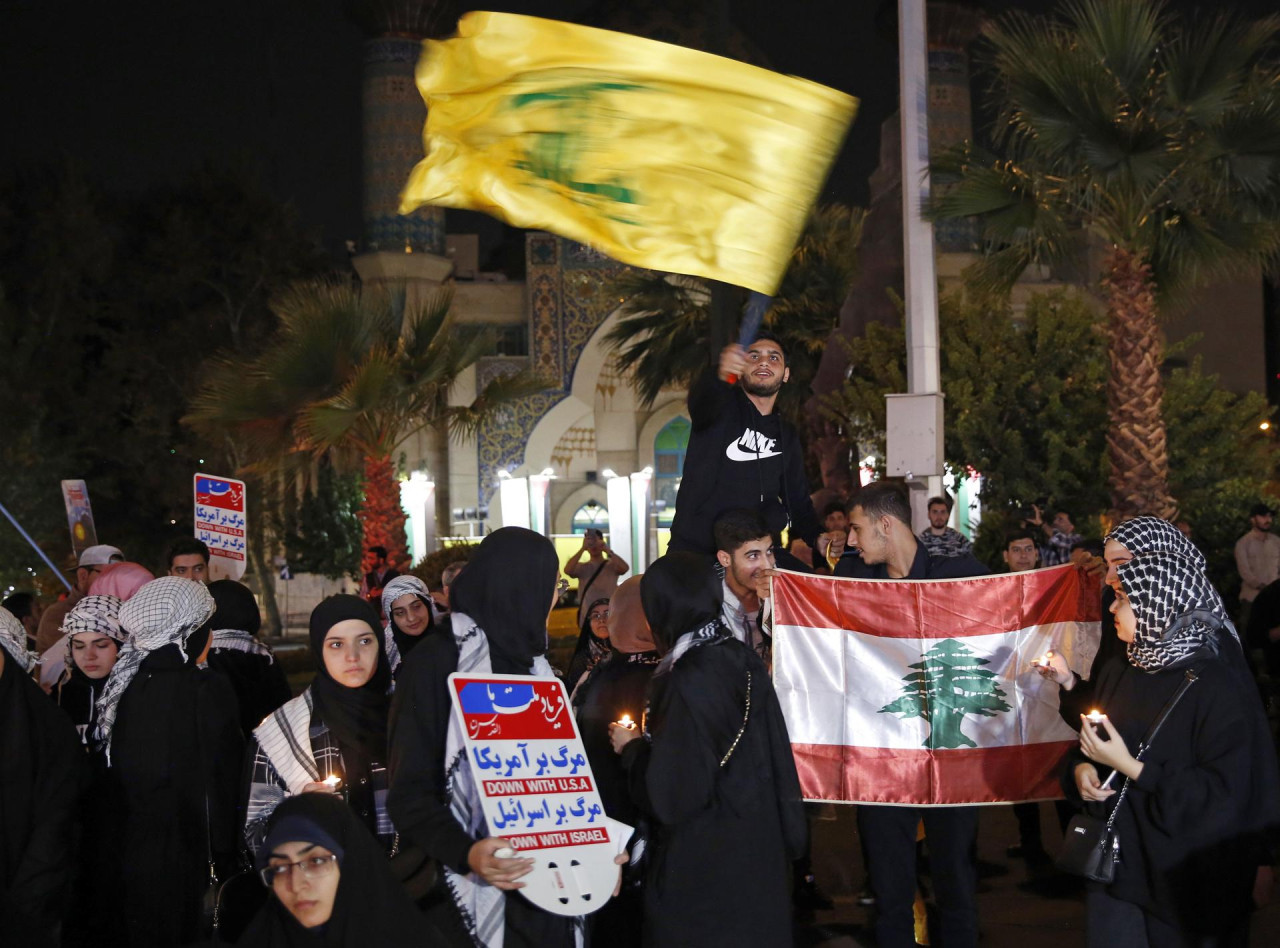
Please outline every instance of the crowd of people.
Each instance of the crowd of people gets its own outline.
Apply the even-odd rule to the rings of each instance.
[[[208,551],[195,539],[175,545],[159,578],[106,544],[82,551],[71,595],[42,611],[32,597],[9,598],[0,616],[0,941],[20,946],[180,946],[218,941],[248,945],[431,945],[523,947],[792,945],[796,906],[822,904],[809,859],[813,806],[803,803],[787,729],[772,683],[771,581],[779,567],[896,582],[980,576],[991,571],[952,526],[949,498],[930,499],[927,528],[915,532],[907,496],[891,483],[872,484],[817,514],[808,495],[794,431],[772,409],[788,371],[780,343],[764,335],[748,351],[732,346],[690,396],[693,433],[670,550],[636,577],[596,532],[563,570],[579,580],[579,638],[564,669],[549,663],[548,619],[567,588],[553,543],[526,528],[500,528],[442,574],[438,589],[387,566],[385,550],[370,551],[360,595],[328,596],[310,612],[307,645],[315,676],[294,696],[277,655],[258,636],[261,620],[252,591],[233,580],[208,581]],[[1207,576],[1204,556],[1176,525],[1147,516],[1124,522],[1094,543],[1078,536],[1070,513],[1034,506],[1004,545],[998,567],[1015,572],[1058,563],[1105,571],[1103,639],[1092,669],[1069,669],[1058,655],[1037,670],[1060,687],[1062,716],[1081,736],[1063,771],[1062,826],[1081,812],[1111,818],[1124,853],[1111,880],[1089,882],[1085,908],[1090,945],[1244,945],[1280,832],[1280,776],[1248,646],[1280,652],[1280,544],[1261,505],[1236,551],[1250,592],[1240,632]],[[635,830],[617,864],[615,897],[586,917],[556,914],[519,895],[535,863],[485,822],[480,786],[447,681],[453,672],[563,678],[605,813]],[[977,807],[859,806],[856,819],[879,946],[913,946],[922,834],[937,912],[937,940],[949,948],[977,945]],[[1014,807],[1021,836],[1012,855],[1047,864],[1037,804]],[[614,720],[617,707],[645,708],[638,728]],[[1109,714],[1090,719],[1082,711],[1099,703]]]

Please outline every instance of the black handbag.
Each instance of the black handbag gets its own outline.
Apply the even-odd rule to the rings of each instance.
[[[1072,818],[1064,834],[1063,847],[1054,862],[1058,869],[1097,882],[1108,884],[1114,881],[1117,864],[1120,860],[1120,842],[1114,825],[1130,784],[1130,780],[1127,776],[1107,819],[1081,813]],[[1166,718],[1198,676],[1194,668],[1189,668],[1178,688],[1166,703],[1140,745],[1134,758],[1141,760]]]
[[[202,940],[214,945],[235,943],[266,900],[269,894],[260,877],[253,869],[243,865],[223,881],[219,880],[212,849],[209,822],[208,799],[206,794],[205,803],[206,829],[206,856],[208,867],[209,881],[202,898],[200,929]]]

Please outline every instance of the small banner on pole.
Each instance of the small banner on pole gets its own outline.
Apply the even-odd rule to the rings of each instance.
[[[61,480],[61,486],[71,537],[73,553],[77,556],[86,549],[98,543],[87,486],[85,480]]]
[[[238,580],[245,574],[247,549],[246,487],[243,481],[201,473],[194,474],[194,536],[208,546],[210,551],[209,580],[228,579]]]

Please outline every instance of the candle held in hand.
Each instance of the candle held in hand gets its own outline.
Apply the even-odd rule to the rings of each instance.
[[[342,779],[336,775],[331,774],[322,782],[328,786],[331,790],[335,790],[342,784]]]
[[[1050,661],[1054,654],[1052,650],[1051,650],[1034,660],[1033,664],[1042,667],[1049,667]]]
[[[1100,711],[1096,709],[1092,709],[1085,717],[1095,726],[1101,723],[1105,715]]]
[[[635,728],[635,724],[632,718],[629,714],[625,713],[624,712],[616,723],[620,726],[629,730],[630,730]]]

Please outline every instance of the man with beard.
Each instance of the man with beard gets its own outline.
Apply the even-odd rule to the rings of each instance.
[[[722,349],[716,371],[705,372],[692,386],[687,403],[692,427],[672,528],[669,551],[693,551],[711,556],[716,552],[713,531],[715,520],[726,510],[741,508],[760,512],[771,536],[777,539],[785,527],[812,547],[821,529],[810,499],[801,445],[795,428],[775,412],[778,393],[790,377],[784,352],[778,338],[763,331],[747,350],[735,344]]]

